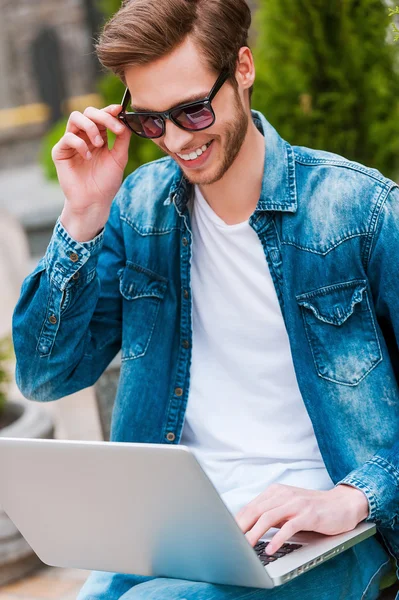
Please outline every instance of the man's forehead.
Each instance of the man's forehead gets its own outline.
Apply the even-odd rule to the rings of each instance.
[[[158,112],[166,111],[175,106],[205,98],[209,93],[216,80],[215,75],[209,67],[196,56],[190,60],[191,48],[184,54],[183,50],[188,46],[182,46],[178,51],[151,64],[129,67],[125,73],[126,80],[131,96],[131,106],[133,110],[146,110]]]
[[[142,97],[134,96],[134,91],[129,89],[131,96],[130,106],[135,112],[144,111],[163,112],[171,109],[176,106],[193,102],[204,99],[208,96],[210,90],[203,88],[190,94],[189,94],[187,88],[180,98],[175,94],[173,94],[174,101],[166,99],[166,96],[164,101],[160,94],[155,98],[149,98],[145,101],[143,101]]]

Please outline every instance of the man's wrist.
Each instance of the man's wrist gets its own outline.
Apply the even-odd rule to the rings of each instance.
[[[104,221],[97,222],[93,221],[88,227],[87,218],[86,219],[81,216],[78,217],[73,215],[64,209],[61,214],[59,219],[61,224],[70,236],[76,241],[80,243],[92,241],[104,228]]]
[[[359,489],[353,486],[345,484],[338,484],[335,489],[346,488],[351,490],[350,495],[348,494],[350,501],[353,502],[353,507],[356,512],[356,515],[359,523],[364,520],[369,516],[369,504],[367,496]]]

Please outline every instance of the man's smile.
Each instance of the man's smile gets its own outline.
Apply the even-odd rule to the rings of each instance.
[[[212,141],[191,152],[188,154],[182,154],[176,153],[183,165],[191,168],[201,166],[204,164],[212,152],[212,146],[214,139]]]

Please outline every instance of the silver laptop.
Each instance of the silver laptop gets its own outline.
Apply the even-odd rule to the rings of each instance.
[[[333,537],[309,532],[298,533],[275,555],[270,558],[264,552],[271,529],[253,549],[230,512],[189,448],[184,446],[105,442],[94,442],[0,438],[0,504],[44,563],[52,566],[175,578],[248,587],[271,588],[287,582],[374,534],[376,529],[374,524],[363,522],[350,532]]]

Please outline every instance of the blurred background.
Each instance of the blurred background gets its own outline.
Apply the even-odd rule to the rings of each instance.
[[[63,209],[63,197],[51,158],[51,149],[64,133],[67,120],[72,109],[82,111],[89,105],[98,107],[121,102],[124,86],[120,81],[101,69],[93,50],[93,44],[103,24],[121,6],[119,0],[0,0],[0,274],[2,285],[0,296],[0,436],[31,437],[96,440],[108,439],[110,416],[119,374],[118,356],[94,387],[44,406],[25,400],[15,385],[11,325],[11,318],[23,281],[45,253],[57,218]],[[399,179],[399,12],[394,1],[370,0],[250,0],[253,17],[250,45],[254,53],[257,72],[252,107],[262,112],[283,138],[293,144],[328,150],[377,169],[395,181]],[[0,600],[44,598],[73,599],[88,573],[84,571],[44,568],[0,506]],[[152,142],[135,138],[131,147],[125,176],[142,164],[160,157],[160,151]]]

